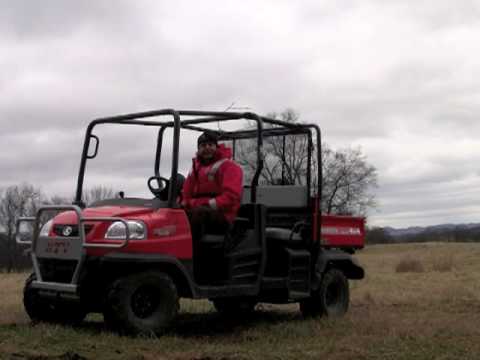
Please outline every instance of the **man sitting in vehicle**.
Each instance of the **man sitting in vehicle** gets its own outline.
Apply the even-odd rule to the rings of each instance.
[[[194,244],[200,240],[205,233],[225,233],[235,218],[241,203],[243,184],[243,169],[231,159],[231,150],[222,144],[218,145],[218,137],[215,133],[206,131],[197,139],[197,146],[198,150],[196,156],[192,161],[192,168],[183,186],[182,203],[189,217]]]

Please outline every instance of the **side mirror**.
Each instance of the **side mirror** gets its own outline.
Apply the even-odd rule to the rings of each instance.
[[[99,142],[99,138],[95,135],[91,134],[89,140],[89,147],[88,151],[87,156],[88,159],[92,159],[96,157],[98,152]],[[95,140],[94,144],[93,153],[90,153],[91,148],[90,147],[92,138],[94,140]]]

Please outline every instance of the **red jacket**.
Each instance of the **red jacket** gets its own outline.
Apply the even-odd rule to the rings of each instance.
[[[243,173],[242,168],[231,159],[231,150],[220,143],[217,149],[214,159],[211,163],[207,165],[201,164],[198,158],[192,159],[192,169],[187,177],[183,186],[182,204],[187,210],[193,208],[201,206],[207,206],[221,211],[229,222],[233,222],[241,203],[243,187]]]

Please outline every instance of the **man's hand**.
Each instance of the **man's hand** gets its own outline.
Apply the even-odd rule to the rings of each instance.
[[[204,197],[200,198],[190,199],[190,206],[193,208],[204,206],[209,206],[209,198]]]

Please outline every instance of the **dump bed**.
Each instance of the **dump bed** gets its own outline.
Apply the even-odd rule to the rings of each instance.
[[[365,239],[365,218],[361,217],[342,216],[332,215],[322,215],[321,228],[321,241],[323,246],[330,247],[353,248],[358,249],[364,247]]]

